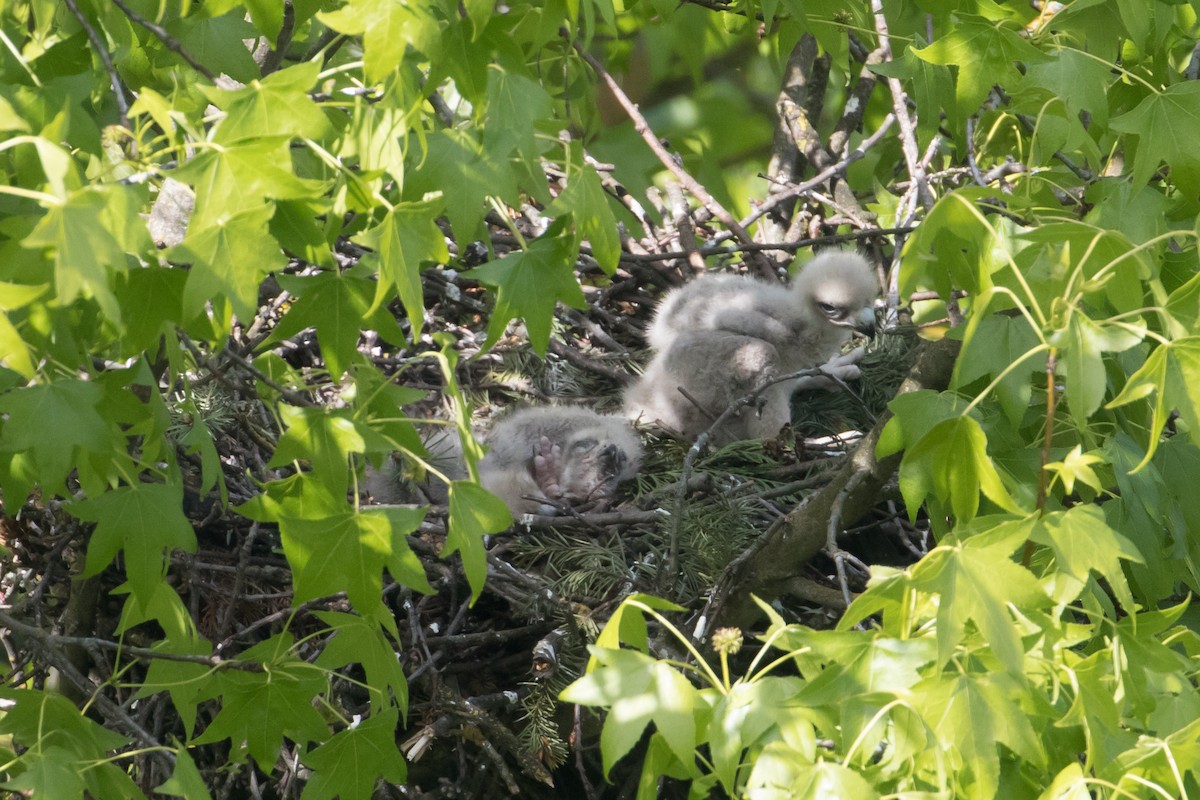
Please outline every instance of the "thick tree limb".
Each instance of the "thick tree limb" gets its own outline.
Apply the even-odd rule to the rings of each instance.
[[[884,426],[891,417],[890,413],[882,416],[857,449],[827,485],[814,493],[788,515],[783,524],[763,536],[754,546],[731,563],[719,580],[713,595],[710,618],[718,624],[748,628],[761,614],[751,598],[752,594],[767,600],[789,594],[792,583],[809,559],[827,547],[829,521],[836,511],[835,505],[841,505],[841,529],[851,525],[869,511],[878,500],[880,491],[898,467],[901,457],[898,453],[881,460],[875,458],[875,449]],[[921,345],[917,360],[897,394],[926,389],[940,390],[947,387],[960,344],[956,341],[945,339]]]

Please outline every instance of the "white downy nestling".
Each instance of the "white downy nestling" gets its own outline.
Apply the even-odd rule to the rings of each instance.
[[[640,380],[625,392],[626,416],[656,423],[694,439],[732,404],[777,376],[819,366],[840,380],[858,378],[857,355],[836,356],[854,329],[869,329],[874,324],[874,301],[879,293],[879,282],[865,258],[850,251],[825,251],[802,268],[788,287],[741,276],[705,276],[669,293],[661,303],[646,336],[656,353]],[[714,433],[718,441],[773,437],[790,419],[790,397],[800,381],[792,380],[772,385],[760,398],[759,409],[747,408]]]

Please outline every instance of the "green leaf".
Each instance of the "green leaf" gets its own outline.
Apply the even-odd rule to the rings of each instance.
[[[180,747],[175,749],[175,768],[170,778],[157,787],[154,791],[161,794],[183,797],[192,800],[199,798],[211,799],[211,795],[208,790],[203,777],[195,764],[186,748]]]
[[[1086,428],[1088,417],[1100,407],[1107,389],[1107,377],[1101,356],[1102,352],[1120,352],[1136,346],[1142,338],[1121,326],[1098,324],[1081,313],[1071,314],[1066,330],[1056,332],[1050,342],[1063,350],[1063,364],[1066,369],[1066,397],[1072,417],[1080,428]]]
[[[760,737],[776,728],[787,725],[800,705],[793,700],[802,685],[797,681],[769,676],[753,682],[737,682],[731,688],[730,692],[719,699],[714,707],[712,720],[707,730],[708,743],[713,762],[713,769],[729,796],[736,796],[738,786],[736,779],[747,749],[752,747]]]
[[[957,14],[950,32],[938,38],[925,48],[912,51],[920,58],[933,64],[957,66],[956,100],[959,111],[964,114],[973,114],[981,105],[995,84],[1006,85],[1014,84],[1022,77],[1015,64],[1037,64],[1051,59],[1014,31],[983,17],[967,14]]]
[[[1015,702],[1022,692],[1013,680],[1002,673],[976,674],[952,674],[945,676],[936,676],[914,689],[912,706],[921,713],[939,741],[953,741],[951,769],[957,790],[955,796],[989,798],[995,796],[1000,774],[998,745],[1002,744],[1014,753],[1038,766],[1046,764],[1046,755],[1041,742],[1030,721],[1028,713]]]
[[[0,412],[8,415],[0,439],[0,451],[32,454],[38,480],[45,490],[60,492],[66,475],[79,460],[80,451],[96,454],[110,452],[124,446],[124,441],[112,422],[100,413],[99,407],[103,401],[103,389],[94,383],[82,380],[59,380],[52,383],[27,386],[0,395]],[[47,430],[54,430],[55,436],[45,436]]]
[[[909,94],[916,103],[919,144],[923,149],[937,132],[941,113],[945,113],[947,126],[954,130],[957,123],[957,114],[954,81],[949,67],[917,57],[913,50],[924,46],[924,40],[917,36],[911,45],[905,49],[901,58],[879,64],[867,65],[871,71],[885,76],[906,79],[910,84]]]
[[[1109,106],[1106,91],[1115,78],[1109,67],[1089,54],[1066,47],[1054,51],[1053,57],[1039,63],[1031,63],[1027,65],[1025,76],[1018,89],[1018,97],[1027,88],[1038,88],[1047,90],[1051,96],[1062,99],[1071,115],[1078,115],[1080,111],[1087,112],[1094,124],[1107,125]]]
[[[900,487],[911,515],[915,515],[921,504],[931,497],[939,505],[947,504],[960,523],[970,522],[978,510],[980,490],[994,503],[1015,514],[1024,513],[1009,494],[992,460],[987,453],[987,439],[978,422],[968,416],[958,416],[937,424],[917,442],[906,450],[900,466]]]
[[[1172,410],[1178,411],[1193,438],[1200,436],[1200,415],[1197,411],[1197,405],[1200,401],[1200,336],[1189,336],[1169,342],[1155,349],[1140,368],[1131,376],[1118,396],[1108,403],[1107,408],[1116,408],[1151,395],[1155,396],[1150,438],[1145,456],[1133,471],[1141,470],[1149,461],[1158,448],[1160,435]]]
[[[134,354],[143,350],[153,352],[164,334],[174,335],[173,327],[183,322],[183,296],[188,274],[185,270],[156,267],[149,267],[123,273],[119,276],[117,297],[125,326],[123,340],[126,353]]]
[[[1200,83],[1185,81],[1169,87],[1163,92],[1149,95],[1132,110],[1113,119],[1110,124],[1113,129],[1137,137],[1137,151],[1134,157],[1131,177],[1134,187],[1144,186],[1163,161],[1171,168],[1171,179],[1179,189],[1193,196],[1200,187],[1200,155],[1192,143],[1194,138],[1192,134],[1200,123]]]
[[[371,312],[370,298],[375,289],[375,282],[346,273],[323,272],[312,276],[279,275],[277,280],[285,290],[298,298],[262,346],[267,347],[311,327],[316,329],[322,356],[333,379],[338,382],[358,355],[357,346],[362,329],[368,327],[377,330],[388,341],[402,343],[406,338],[387,309]]]
[[[923,287],[931,288],[947,299],[954,288],[962,288],[973,294],[981,294],[993,286],[992,273],[1008,262],[998,257],[995,245],[996,233],[975,204],[990,196],[988,190],[981,187],[967,187],[950,193],[940,198],[905,244],[900,274],[900,293],[904,298]]]
[[[338,266],[317,216],[329,214],[328,204],[316,202],[292,201],[276,201],[275,213],[270,222],[269,229],[271,234],[287,252],[308,262],[331,270]]]
[[[482,125],[484,134],[483,143],[486,150],[493,153],[505,153],[514,148],[528,163],[534,163],[546,146],[539,146],[536,136],[536,123],[552,118],[553,110],[551,98],[544,88],[527,77],[495,64],[490,64],[488,73],[487,96],[487,115]]]
[[[18,765],[20,769],[13,780],[0,783],[0,787],[33,797],[52,797],[67,800],[84,797],[85,784],[75,763],[78,754],[59,747],[50,746],[38,749],[21,757]]]
[[[64,204],[50,208],[34,230],[23,240],[22,245],[31,248],[44,247],[52,252],[55,265],[55,286],[59,303],[68,304],[81,296],[93,296],[109,318],[118,325],[121,320],[120,308],[110,287],[110,272],[127,268],[126,248],[145,253],[152,249],[148,231],[143,223],[141,237],[122,236],[131,218],[137,219],[138,201],[133,194],[119,186],[108,185],[99,187],[87,187],[70,194]]]
[[[994,390],[1003,412],[1014,425],[1019,424],[1027,409],[1032,395],[1032,372],[1044,366],[1044,359],[1037,357],[1045,348],[1039,348],[1038,336],[1024,317],[977,313],[970,317],[963,339],[963,351],[956,360],[952,385],[956,390],[984,377],[997,381]]]
[[[379,310],[389,300],[393,287],[397,291],[411,326],[413,341],[419,339],[424,319],[425,310],[420,272],[422,263],[446,263],[450,258],[445,238],[436,224],[436,218],[443,208],[440,201],[398,204],[390,210],[379,225],[363,233],[359,240],[376,250],[379,267],[379,277],[371,307],[372,312]],[[404,343],[402,337],[395,344]]]
[[[256,29],[250,22],[244,19],[244,11],[238,10],[212,19],[198,19],[194,17],[176,18],[166,24],[167,31],[199,62],[216,74],[223,73],[245,84],[259,76],[259,69],[243,40],[256,38]]]
[[[646,608],[663,611],[684,612],[684,608],[678,605],[654,596],[642,593],[636,593],[625,598],[613,613],[596,639],[596,646],[617,649],[624,645],[632,647],[644,653],[649,653],[646,617]],[[593,658],[588,667],[589,671],[597,665]]]
[[[499,532],[511,527],[513,520],[511,512],[503,502],[477,484],[469,481],[454,481],[449,486],[449,504],[450,510],[448,534],[442,556],[447,557],[459,551],[467,578],[472,590],[472,602],[478,599],[486,580],[487,566],[487,556],[483,539],[486,535]]]
[[[199,704],[216,693],[213,689],[219,681],[217,674],[206,664],[166,659],[151,659],[145,678],[137,692],[137,697],[148,697],[163,691],[167,691],[183,725],[186,735],[190,738],[194,732]],[[213,655],[211,645],[203,640],[190,641],[167,641],[156,643],[153,648],[167,654],[209,656]]]
[[[220,673],[222,706],[220,711],[194,743],[203,744],[229,739],[235,749],[245,748],[263,770],[270,773],[279,754],[284,736],[299,744],[327,739],[328,731],[325,722],[313,706],[313,700],[328,689],[328,681],[324,672],[289,653],[295,641],[289,633],[282,633],[241,654],[239,662],[264,666],[263,672],[244,670],[225,670]]]
[[[619,262],[621,252],[620,239],[615,216],[609,206],[609,201],[601,183],[599,175],[591,165],[583,165],[577,172],[573,173],[566,188],[546,211],[551,214],[558,215],[571,213],[576,221],[580,236],[590,244],[593,256],[601,268],[610,275],[614,273]]]
[[[246,7],[250,14],[251,19],[260,32],[271,42],[273,47],[282,27],[284,10],[282,5],[272,0],[245,0]]]
[[[966,405],[963,399],[950,392],[940,393],[924,389],[898,395],[890,401],[888,407],[893,416],[886,424],[876,450],[877,457],[884,458],[913,445],[920,440],[937,424],[961,414]]]
[[[1024,651],[1019,630],[1008,610],[1010,604],[1024,611],[1047,606],[1051,602],[1030,572],[1011,561],[1012,550],[1026,539],[1032,523],[1017,521],[996,532],[1004,536],[978,536],[953,546],[939,546],[910,570],[912,586],[918,590],[938,594],[937,631],[939,663],[943,664],[954,655],[956,646],[965,639],[968,620],[973,622],[998,659],[1013,676],[1020,678],[1024,675]]]
[[[355,723],[303,757],[302,761],[314,771],[301,793],[301,800],[329,800],[335,796],[345,800],[371,800],[377,779],[382,779],[394,785],[401,785],[406,779],[405,761],[396,746],[395,739],[399,716],[395,707],[372,715],[367,720]]]
[[[241,140],[259,137],[277,137],[283,135],[321,140],[331,129],[324,114],[308,95],[317,80],[321,65],[316,62],[307,62],[275,72],[263,80],[254,80],[244,87],[230,91],[214,87],[200,87],[213,104],[225,111],[226,117],[217,126],[214,141],[220,144],[232,144]]]
[[[241,321],[247,324],[253,320],[258,308],[258,291],[263,278],[272,271],[287,264],[275,240],[270,237],[267,226],[275,210],[269,203],[256,209],[224,217],[209,227],[198,227],[194,219],[184,240],[170,251],[172,259],[192,263],[183,294],[183,309],[185,318],[191,318],[201,313],[214,296],[226,296]]]
[[[520,317],[524,319],[531,346],[540,355],[544,356],[548,345],[556,301],[561,301],[574,308],[586,308],[586,302],[574,272],[574,248],[571,238],[549,233],[533,241],[525,251],[513,251],[502,258],[471,271],[468,276],[497,289],[496,305],[489,322],[487,346],[494,344],[501,336],[510,320]]]
[[[124,550],[127,576],[135,594],[142,603],[148,603],[164,576],[172,548],[194,553],[197,546],[195,534],[182,509],[182,487],[177,484],[140,484],[130,487],[119,487],[97,497],[69,505],[68,511],[81,520],[95,522],[96,526],[89,542],[84,576],[96,575],[111,563],[119,550]]]
[[[378,82],[397,69],[405,55],[405,46],[409,45],[432,59],[437,56],[437,43],[440,36],[440,26],[433,14],[433,3],[398,3],[391,0],[353,0],[340,9],[318,15],[319,20],[333,29],[348,34],[363,36],[364,69],[367,81]]]
[[[610,772],[613,764],[632,749],[641,738],[646,726],[653,722],[675,756],[685,764],[694,760],[697,741],[694,713],[699,698],[697,690],[675,669],[644,654],[633,650],[615,650],[591,645],[589,649],[600,666],[564,689],[560,697],[564,702],[603,706],[609,709],[601,734],[601,751],[605,774]]]
[[[814,764],[800,767],[796,780],[788,787],[793,797],[830,798],[852,798],[867,800],[880,796],[860,774],[843,765],[826,761],[820,761]]]
[[[432,593],[420,562],[410,548],[405,537],[417,528],[428,509],[391,506],[369,509],[359,513],[350,511],[334,516],[314,519],[286,518],[279,523],[284,553],[292,567],[295,591],[293,601],[297,604],[316,598],[345,591],[352,605],[362,614],[373,617],[382,612],[382,569],[386,567],[393,577],[406,586],[425,593]]]
[[[329,669],[337,669],[354,663],[361,664],[365,672],[373,709],[380,710],[392,706],[393,702],[388,693],[389,688],[401,712],[406,714],[408,703],[408,687],[401,662],[396,653],[396,646],[390,642],[384,634],[381,626],[387,627],[395,634],[395,622],[389,614],[376,621],[355,615],[336,612],[317,612],[313,613],[333,629],[334,633],[315,662],[319,666]]]
[[[189,234],[195,229],[205,229],[218,225],[229,216],[242,212],[254,219],[270,208],[264,206],[264,199],[301,200],[318,196],[321,184],[298,178],[293,171],[288,137],[275,137],[228,146],[214,145],[201,151],[171,175],[179,181],[190,184],[196,192],[195,210],[189,223]]]
[[[1049,546],[1053,549],[1058,566],[1057,573],[1071,577],[1061,592],[1056,591],[1056,599],[1063,603],[1072,602],[1086,585],[1092,570],[1104,577],[1126,613],[1132,613],[1136,608],[1120,560],[1143,563],[1141,553],[1130,541],[1108,525],[1100,508],[1093,505],[1078,505],[1068,510],[1048,513],[1037,521],[1030,536],[1037,543]]]
[[[349,486],[349,454],[364,452],[364,440],[344,410],[332,408],[301,408],[282,404],[279,410],[280,416],[286,428],[269,463],[268,467],[281,467],[292,461],[306,461],[311,465],[314,477],[325,485],[334,496],[344,496]]]
[[[507,154],[497,154],[484,149],[468,130],[442,131],[428,137],[426,153],[417,153],[417,148],[412,148],[412,157],[420,155],[420,159],[412,162],[404,183],[404,195],[407,200],[420,201],[433,192],[442,192],[447,212],[456,241],[467,241],[483,232],[484,201],[490,196],[517,202],[516,174],[507,162]]]

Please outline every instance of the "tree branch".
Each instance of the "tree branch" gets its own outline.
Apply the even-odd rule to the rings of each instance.
[[[768,600],[788,593],[789,584],[809,560],[828,545],[830,519],[840,510],[840,527],[847,527],[863,516],[877,502],[880,491],[899,465],[901,453],[880,460],[875,457],[875,449],[884,426],[892,415],[886,412],[863,439],[854,453],[825,486],[811,495],[787,516],[783,524],[760,539],[726,568],[713,592],[712,617],[720,624],[749,628],[760,612],[751,598],[752,594]],[[960,343],[949,339],[922,344],[916,362],[897,394],[924,389],[944,389],[948,384]]]
[[[633,122],[636,130],[659,160],[693,196],[697,198],[739,241],[749,245],[753,240],[742,225],[694,178],[685,170],[659,140],[638,108],[602,64],[577,42],[571,44],[584,61],[588,63],[609,89]],[[768,259],[758,256],[751,259],[760,270],[774,278],[775,272]]]

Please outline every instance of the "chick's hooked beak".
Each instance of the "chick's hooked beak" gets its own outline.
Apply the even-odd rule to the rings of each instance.
[[[853,318],[853,326],[855,330],[868,336],[874,335],[876,327],[876,309],[872,306],[867,306],[860,309]]]

